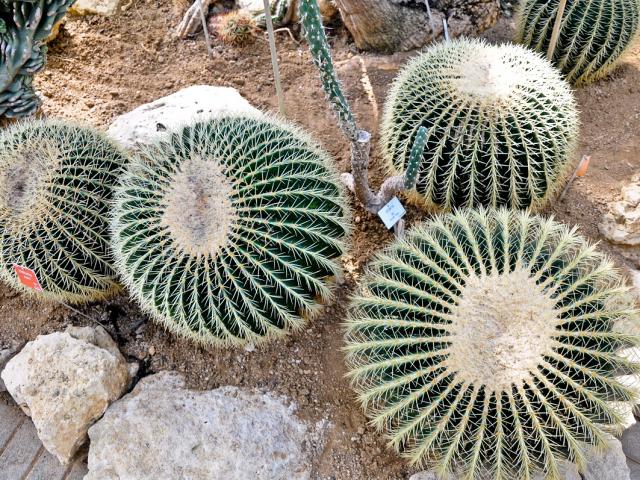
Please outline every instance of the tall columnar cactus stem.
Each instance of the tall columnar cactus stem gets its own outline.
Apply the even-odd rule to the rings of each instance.
[[[575,99],[568,85],[557,70],[540,56],[519,46],[508,45],[492,46],[482,40],[457,40],[435,45],[409,63],[398,76],[390,92],[385,108],[381,138],[383,155],[392,175],[405,171],[411,158],[412,147],[419,127],[428,129],[417,187],[411,199],[429,209],[442,210],[475,206],[508,206],[514,208],[541,208],[557,190],[570,170],[577,142],[578,116]]]
[[[316,0],[299,0],[299,14],[314,63],[319,71],[323,88],[327,97],[339,119],[343,131],[351,142],[351,156],[352,172],[343,174],[343,181],[368,211],[376,213],[388,203],[395,195],[404,190],[413,187],[406,185],[415,185],[418,170],[409,163],[407,167],[411,173],[407,176],[403,173],[387,178],[376,194],[370,188],[368,175],[370,158],[370,133],[363,130],[358,129],[354,118],[335,72],[327,38],[323,28],[321,14]],[[424,150],[424,145],[420,146],[422,135],[417,135],[415,139],[416,143],[415,150]]]
[[[113,221],[113,243],[118,265],[124,281],[144,308],[171,331],[203,343],[235,344],[265,340],[298,329],[321,309],[320,302],[331,298],[332,292],[328,279],[340,274],[339,258],[344,251],[350,215],[339,179],[332,169],[329,156],[299,129],[274,119],[230,116],[185,127],[134,160],[121,181]]]
[[[34,114],[41,103],[32,87],[33,75],[44,67],[46,50],[42,43],[50,34],[53,27],[66,13],[75,0],[20,0],[14,1],[0,0],[0,14],[3,24],[0,29],[0,117],[4,116],[10,118],[24,117]]]
[[[108,217],[115,183],[126,160],[121,150],[105,137],[89,129],[56,121],[17,124],[0,133],[0,277],[16,288],[25,290],[14,273],[14,264],[34,270],[44,291],[39,294],[56,300],[77,303],[102,299],[119,290],[111,260]]]
[[[606,445],[606,430],[620,431],[638,398],[638,391],[624,385],[624,375],[639,373],[640,365],[629,359],[629,347],[637,346],[640,339],[620,332],[620,326],[637,315],[622,280],[610,261],[570,228],[525,212],[480,209],[440,216],[409,231],[405,239],[397,241],[373,261],[351,306],[347,337],[347,364],[361,402],[376,427],[387,432],[390,444],[413,463],[435,469],[441,474],[456,471],[456,478],[491,480],[529,480],[542,470],[548,480],[560,480],[559,464],[566,459],[584,468],[587,447]]]
[[[299,0],[299,14],[313,61],[320,73],[323,88],[327,97],[340,121],[343,131],[349,139],[356,140],[358,136],[356,124],[352,113],[335,72],[327,37],[324,31],[320,10],[316,0]]]
[[[557,44],[552,59],[553,63],[565,74],[569,82],[576,85],[584,85],[599,79],[611,72],[638,33],[640,22],[640,0],[575,0],[568,2],[564,13]],[[517,41],[539,52],[546,53],[549,48],[555,22],[560,4],[560,0],[525,0],[520,8]]]

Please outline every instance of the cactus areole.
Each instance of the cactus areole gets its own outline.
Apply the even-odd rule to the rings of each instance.
[[[300,327],[321,308],[321,302],[332,296],[329,278],[340,274],[338,259],[343,252],[350,222],[344,195],[328,155],[296,127],[267,117],[229,116],[191,125],[171,135],[168,140],[145,150],[132,163],[119,188],[112,229],[118,266],[125,283],[147,311],[171,331],[204,343],[235,344],[272,338]]]
[[[578,132],[578,114],[572,92],[557,70],[539,55],[518,46],[509,45],[493,46],[479,40],[462,40],[435,45],[407,65],[395,81],[386,104],[381,137],[383,155],[391,173],[395,175],[407,168],[417,132],[423,126],[427,131],[424,152],[419,170],[417,188],[411,195],[411,199],[431,210],[450,210],[458,207],[501,206],[536,209],[542,207],[561,185],[571,166]]]
[[[387,434],[393,447],[415,464],[435,469],[441,475],[454,471],[462,478],[525,480],[534,477],[538,471],[558,480],[561,461],[568,460],[583,468],[588,445],[604,446],[607,440],[605,429],[620,431],[638,399],[638,392],[618,376],[637,373],[640,366],[629,359],[625,349],[638,344],[638,338],[620,332],[616,325],[634,318],[633,301],[625,296],[627,290],[611,262],[574,231],[526,212],[480,209],[445,215],[415,227],[374,260],[351,307],[346,346],[349,375],[372,422]]]

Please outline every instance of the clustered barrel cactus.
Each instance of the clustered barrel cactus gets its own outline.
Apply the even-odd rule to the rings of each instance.
[[[126,159],[121,151],[102,135],[90,129],[57,121],[38,121],[14,125],[0,133],[0,277],[16,288],[24,290],[14,271],[14,264],[34,270],[43,290],[44,297],[75,303],[102,299],[119,290],[110,254],[109,224],[108,220],[114,185]]]
[[[605,76],[613,69],[636,35],[640,24],[640,0],[573,0],[568,2],[564,13],[558,42],[551,61],[566,75],[568,81],[577,85],[587,84]],[[547,53],[561,0],[525,0],[521,7],[517,37],[519,42],[539,52]]]
[[[549,479],[557,479],[560,460],[567,459],[584,468],[586,445],[605,445],[605,428],[621,429],[623,412],[637,401],[637,393],[621,383],[616,376],[638,372],[639,366],[617,353],[638,341],[616,331],[615,325],[634,316],[631,302],[625,299],[625,288],[612,263],[572,229],[525,212],[480,209],[440,216],[409,231],[405,240],[398,240],[374,260],[352,305],[347,336],[349,373],[363,405],[376,426],[387,431],[392,445],[413,462],[436,467],[439,473],[456,470],[463,478],[530,479],[536,470],[543,470]]]
[[[0,117],[15,118],[33,115],[41,103],[32,86],[33,75],[44,67],[46,52],[43,42],[50,34],[53,27],[66,13],[75,0],[0,0]]]
[[[197,123],[171,135],[168,140],[146,150],[131,164],[119,187],[113,222],[113,241],[118,266],[124,281],[146,310],[171,331],[205,343],[239,343],[264,339],[298,328],[319,310],[321,301],[332,297],[328,278],[339,274],[340,268],[336,259],[343,253],[350,223],[344,196],[327,154],[297,128],[267,117],[226,116],[219,119]]]
[[[381,139],[383,155],[392,175],[405,170],[416,132],[424,126],[428,133],[417,188],[409,198],[429,209],[436,210],[480,206],[506,206],[514,208],[538,208],[545,204],[567,174],[576,144],[578,129],[578,117],[575,100],[569,87],[553,67],[538,55],[518,46],[508,45],[492,46],[483,41],[466,39],[436,45],[407,65],[399,75],[390,92],[385,109]]]

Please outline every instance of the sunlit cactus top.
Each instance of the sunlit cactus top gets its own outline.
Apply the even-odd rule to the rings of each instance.
[[[0,277],[16,288],[25,290],[14,273],[14,264],[34,271],[43,289],[41,295],[67,302],[83,302],[101,299],[119,290],[115,277],[109,245],[109,214],[114,186],[126,160],[121,150],[104,136],[90,129],[58,121],[38,121],[18,124],[0,133]]]
[[[632,44],[638,33],[640,25],[640,0],[573,0],[567,2],[556,47],[553,56],[553,62],[566,76],[568,81],[577,85],[587,84],[605,76],[615,67],[624,53]],[[560,0],[524,0],[521,5],[518,25],[517,40],[533,50],[547,54],[558,12]]]
[[[421,125],[428,131],[418,185],[412,199],[429,209],[448,210],[458,207],[483,206],[507,206],[513,208],[538,208],[545,204],[560,185],[570,167],[577,139],[578,115],[573,94],[559,72],[540,56],[519,46],[509,45],[494,46],[479,40],[462,39],[435,45],[412,61],[402,70],[391,89],[385,110],[381,139],[383,155],[392,175],[403,172],[409,159],[413,139]]]
[[[200,342],[231,344],[266,339],[300,327],[305,319],[319,311],[321,301],[332,297],[328,278],[340,273],[338,258],[343,253],[349,226],[349,215],[341,185],[328,157],[306,134],[291,125],[266,117],[229,116],[192,125],[171,135],[169,139],[145,151],[133,162],[120,187],[113,225],[113,236],[119,267],[125,282],[144,308],[170,330]]]
[[[532,478],[536,471],[544,471],[549,479],[559,480],[560,463],[567,459],[584,468],[586,446],[606,443],[605,429],[620,430],[624,418],[637,400],[637,394],[616,377],[640,371],[638,364],[625,360],[622,350],[637,344],[639,339],[619,332],[616,326],[634,316],[632,304],[625,296],[626,289],[611,262],[572,229],[527,213],[502,210],[479,210],[441,216],[414,228],[374,260],[352,305],[347,336],[347,359],[351,378],[368,415],[377,427],[386,431],[392,445],[413,463],[433,467],[440,473],[456,471],[463,478],[518,480]]]

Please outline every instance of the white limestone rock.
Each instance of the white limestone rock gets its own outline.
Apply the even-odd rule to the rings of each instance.
[[[100,327],[92,328],[88,327],[82,329],[70,328],[66,331],[41,336],[29,343],[14,357],[8,362],[1,375],[6,385],[7,390],[24,412],[31,417],[44,447],[64,464],[69,463],[79,448],[86,442],[88,428],[103,415],[110,403],[121,397],[129,386],[132,370],[106,331]]]
[[[112,16],[116,14],[120,5],[120,0],[77,0],[70,9],[70,13],[78,15],[91,15]]]
[[[622,188],[622,200],[610,203],[608,212],[599,226],[600,232],[609,240],[614,243],[630,246],[640,246],[640,175],[633,177],[631,183]]]
[[[126,148],[134,148],[139,145],[146,145],[154,143],[180,127],[194,122],[218,117],[224,114],[237,113],[260,114],[259,110],[249,104],[236,89],[229,87],[220,87],[205,85],[195,85],[141,106],[132,111],[118,117],[110,126],[108,134]]]
[[[103,418],[90,429],[89,473],[84,480],[119,480],[148,478],[170,480],[176,479],[205,480],[214,479],[237,480],[307,480],[311,476],[313,456],[319,442],[315,429],[307,426],[295,417],[292,407],[286,406],[280,399],[268,394],[250,392],[234,387],[224,387],[209,391],[196,391],[186,389],[182,378],[176,373],[162,372],[141,380],[133,391],[111,406]]]
[[[591,450],[586,459],[587,466],[584,472],[581,472],[584,480],[630,480],[630,471],[627,465],[625,455],[620,441],[612,437],[608,441],[607,447],[603,452],[599,452],[594,449]]]

